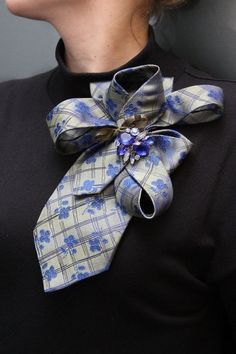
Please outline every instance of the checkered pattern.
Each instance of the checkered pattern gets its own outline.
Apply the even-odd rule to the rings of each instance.
[[[61,289],[76,282],[102,272],[109,268],[119,242],[132,216],[150,219],[165,211],[171,204],[173,192],[170,174],[182,161],[193,145],[189,140],[177,131],[165,128],[173,125],[209,122],[223,116],[223,93],[220,87],[209,85],[192,86],[172,93],[173,78],[163,78],[159,66],[150,64],[120,70],[114,76],[111,82],[96,82],[90,84],[91,98],[75,98],[64,101],[55,107],[47,116],[48,127],[57,150],[62,154],[79,153],[79,157],[60,182],[42,210],[34,230],[34,241],[42,273],[44,289],[47,292]],[[141,116],[141,123],[145,125],[144,129],[154,140],[147,157],[142,157],[132,165],[129,160],[124,162],[118,154],[115,139],[117,135],[128,124],[130,117]],[[145,191],[148,196],[153,209],[148,211],[141,201],[141,196]]]

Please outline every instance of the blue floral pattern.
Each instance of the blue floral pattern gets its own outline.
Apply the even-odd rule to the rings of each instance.
[[[49,282],[53,280],[53,279],[57,277],[57,272],[54,267],[55,266],[50,266],[47,270],[48,264],[46,263],[42,266],[43,272],[44,270],[43,277]]]
[[[59,214],[59,219],[62,220],[60,219],[65,219],[69,217],[70,206],[69,208],[68,203],[68,201],[66,200],[62,200],[64,201],[60,202],[60,207],[55,209],[54,212],[58,214]]]
[[[95,180],[86,180],[82,183],[84,184],[79,188],[82,190],[89,192],[89,191],[96,192],[97,189],[96,188],[95,186],[94,188]]]
[[[58,186],[58,190],[63,190],[66,182],[68,182],[69,178],[69,177],[65,175],[61,180]]]
[[[108,243],[108,240],[102,236],[101,232],[93,232],[91,235],[91,239],[88,241],[89,245],[90,251],[95,252],[99,252],[101,251],[103,246],[101,245],[104,245]]]
[[[69,251],[71,255],[76,253],[77,252],[76,245],[77,247],[79,243],[78,241],[73,234],[68,236],[64,238],[65,245],[61,247],[61,251],[66,255],[67,255]]]
[[[180,109],[181,103],[180,97],[178,96],[176,96],[172,97],[171,95],[166,97],[166,103],[167,107],[173,111],[173,113],[178,113]]]
[[[87,164],[95,163],[96,162],[96,158],[95,155],[92,155],[88,157],[85,161]]]
[[[148,167],[152,165],[152,164],[156,166],[158,165],[160,161],[160,157],[158,155],[155,151],[152,151],[147,157],[145,160],[145,166]]]
[[[90,115],[90,116],[92,115],[90,109],[90,107],[85,103],[81,101],[78,102],[78,100],[75,104],[75,112],[82,114]]]
[[[106,100],[106,104],[109,110],[109,112],[111,112],[115,110],[117,106],[117,104],[115,103],[113,99],[109,98]]]
[[[157,144],[161,150],[165,153],[166,153],[168,149],[171,145],[171,143],[168,137],[166,136],[160,136],[158,140],[158,144]]]
[[[40,231],[39,229],[39,233],[35,238],[35,242],[37,242],[39,246],[40,249],[43,250],[45,246],[45,243],[50,243],[50,239],[51,235],[49,230],[41,229]]]
[[[164,182],[162,179],[158,179],[156,180],[151,183],[152,185],[152,190],[156,193],[160,191],[164,191],[163,190],[168,188],[167,184],[165,183]]]
[[[57,123],[55,128],[54,131],[55,136],[57,136],[61,133],[63,129],[65,124],[65,120],[63,120],[61,124],[60,122]]]
[[[89,277],[90,275],[90,273],[86,271],[85,272],[86,268],[85,266],[76,266],[75,269],[75,273],[72,274],[71,279],[74,280],[82,280]]]
[[[211,88],[211,87],[209,88],[208,97],[215,99],[217,101],[222,99],[222,92],[217,89]]]
[[[51,121],[53,119],[54,115],[59,113],[60,112],[60,108],[58,106],[54,107],[48,114],[47,117],[47,121]]]
[[[131,103],[132,104],[129,104],[126,108],[125,106],[124,112],[126,116],[132,116],[136,114],[138,110],[138,109],[135,105]]]
[[[112,164],[108,164],[108,169],[107,167],[106,173],[107,175],[112,177],[116,176],[119,171],[119,166],[116,166]]]
[[[97,209],[98,210],[101,210],[105,203],[105,199],[98,195],[95,195],[93,199],[92,200],[88,202],[88,204],[83,213],[88,212],[90,214],[96,214]]]

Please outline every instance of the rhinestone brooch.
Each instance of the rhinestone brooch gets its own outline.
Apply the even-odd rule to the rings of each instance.
[[[115,141],[117,148],[117,152],[119,156],[122,156],[124,162],[130,161],[131,164],[134,164],[135,161],[140,159],[142,157],[146,157],[149,153],[150,148],[154,143],[153,137],[147,135],[147,130],[140,131],[140,129],[136,127],[131,128],[126,128],[125,131],[120,133],[117,137]]]

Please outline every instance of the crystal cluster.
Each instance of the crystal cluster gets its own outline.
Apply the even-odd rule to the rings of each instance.
[[[139,160],[141,157],[145,157],[149,154],[150,146],[154,144],[154,140],[153,137],[147,135],[147,130],[140,131],[140,129],[136,127],[131,128],[126,128],[125,131],[120,133],[116,139],[117,152],[119,156],[122,156],[124,162],[130,160],[131,164],[134,164],[135,160]]]

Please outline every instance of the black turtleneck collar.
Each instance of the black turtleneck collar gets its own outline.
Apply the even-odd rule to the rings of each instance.
[[[62,39],[59,40],[56,49],[56,53],[55,53],[58,65],[53,71],[48,83],[48,93],[53,103],[57,104],[66,99],[76,97],[91,97],[89,87],[89,82],[107,81],[111,81],[115,73],[120,70],[129,67],[147,64],[154,64],[159,65],[163,76],[174,76],[176,80],[183,72],[186,63],[183,60],[176,57],[160,48],[156,41],[153,27],[149,24],[148,40],[147,44],[139,53],[124,64],[110,71],[105,72],[85,73],[76,73],[69,71],[69,70],[65,63],[64,58],[65,47]]]

